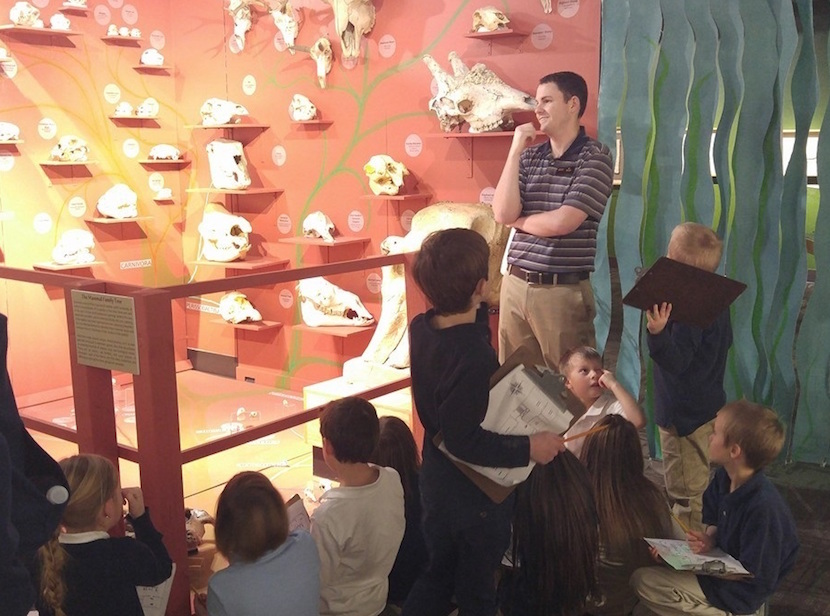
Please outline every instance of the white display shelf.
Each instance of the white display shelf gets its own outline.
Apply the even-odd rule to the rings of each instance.
[[[143,41],[143,38],[139,37],[135,37],[115,35],[113,36],[108,35],[101,37],[101,40],[107,44],[125,46],[139,47]]]
[[[215,194],[238,195],[251,195],[274,194],[279,194],[283,192],[283,189],[277,188],[255,187],[251,187],[247,189],[227,189],[205,188],[195,187],[197,188],[187,188],[186,193],[203,194],[213,193]]]
[[[334,242],[330,242],[326,241],[321,238],[303,237],[297,237],[281,238],[276,241],[279,243],[297,245],[305,245],[327,247],[360,244],[366,244],[370,242],[370,238],[366,237],[345,237],[339,236],[334,238]]]
[[[15,146],[24,143],[24,140],[20,139],[15,139],[17,140],[0,140],[0,146]]]
[[[86,222],[109,225],[116,224],[126,224],[149,220],[153,220],[153,216],[136,216],[138,217],[125,218],[117,219],[119,218],[97,217],[93,217]]]
[[[66,271],[86,269],[95,266],[104,265],[105,263],[101,261],[94,261],[89,263],[79,264],[69,264],[63,265],[52,262],[33,263],[33,269],[45,271]]]
[[[58,11],[64,13],[78,15],[87,15],[90,13],[91,9],[88,7],[71,5],[67,4],[63,4],[57,8]]]
[[[9,24],[0,26],[0,34],[19,35],[28,35],[47,38],[54,37],[66,38],[80,35],[81,33],[76,31],[47,28],[36,28],[19,26],[12,24]]]
[[[214,319],[210,322],[224,325],[238,330],[258,332],[259,331],[266,331],[283,327],[283,323],[275,321],[266,320],[251,322],[235,323],[231,323],[222,319]]]
[[[464,35],[467,38],[489,40],[505,38],[511,38],[524,37],[528,36],[528,33],[514,30],[509,28],[501,28],[494,31],[488,32],[469,32]]]
[[[91,160],[86,161],[43,161],[38,164],[44,167],[84,167],[97,164],[97,161]]]
[[[348,338],[366,333],[371,333],[375,330],[376,324],[361,327],[355,326],[328,326],[312,327],[305,324],[298,324],[293,327],[294,330],[313,333],[325,336],[329,336],[341,338]]]
[[[140,165],[155,167],[182,167],[190,165],[191,161],[188,159],[179,159],[175,160],[163,159],[143,159],[138,161]]]
[[[376,195],[372,194],[368,195],[363,195],[361,198],[365,200],[386,201],[406,201],[425,200],[430,199],[432,195],[428,193],[408,193],[410,194],[387,195]]]

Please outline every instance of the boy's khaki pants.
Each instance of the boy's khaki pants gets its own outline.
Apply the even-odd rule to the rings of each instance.
[[[693,529],[702,530],[702,496],[709,483],[709,438],[713,430],[714,420],[710,420],[688,436],[680,437],[674,427],[666,428],[659,427],[666,489],[675,515],[687,526]]]

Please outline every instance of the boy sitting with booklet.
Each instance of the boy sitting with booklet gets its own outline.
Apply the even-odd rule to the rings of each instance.
[[[709,444],[709,459],[721,465],[703,496],[703,514],[704,532],[690,531],[687,536],[692,552],[703,554],[717,547],[739,560],[752,576],[735,578],[698,575],[689,571],[677,571],[664,567],[646,567],[635,570],[630,582],[641,601],[633,613],[640,614],[656,613],[661,616],[685,614],[753,614],[764,604],[793,565],[799,546],[791,511],[775,487],[764,474],[763,468],[776,459],[784,443],[784,427],[773,410],[742,399],[725,405],[717,414]]]

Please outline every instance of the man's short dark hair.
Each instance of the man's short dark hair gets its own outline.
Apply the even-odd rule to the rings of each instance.
[[[336,459],[343,463],[368,463],[375,452],[379,437],[379,420],[374,406],[366,400],[358,397],[347,397],[328,403],[323,409],[320,416],[320,435],[331,444]]]
[[[580,105],[578,117],[582,117],[587,105],[588,90],[587,85],[583,77],[576,73],[568,71],[562,71],[549,74],[540,79],[539,84],[553,83],[557,86],[567,100],[574,96],[578,98]]]
[[[471,299],[480,280],[488,278],[490,252],[487,243],[480,234],[469,229],[454,228],[435,232],[427,237],[413,263],[413,276],[416,282],[434,308],[437,314],[444,315],[463,313],[471,307]]]

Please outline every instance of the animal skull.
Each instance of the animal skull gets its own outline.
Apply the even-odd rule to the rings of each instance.
[[[552,12],[552,0],[541,0],[542,7],[544,13],[548,14]]]
[[[60,265],[83,265],[94,261],[94,255],[90,252],[94,247],[94,240],[91,232],[80,229],[73,229],[64,232],[59,239],[57,244],[52,251],[52,258],[54,262]]]
[[[244,106],[227,100],[216,98],[210,98],[205,101],[200,110],[203,126],[215,126],[240,122],[242,116],[248,116],[248,111]]]
[[[333,7],[335,28],[339,35],[343,57],[351,59],[358,58],[363,37],[371,31],[375,23],[376,10],[371,0],[324,0]]]
[[[219,189],[239,190],[248,188],[251,184],[251,179],[247,169],[247,162],[245,157],[242,143],[237,141],[225,139],[218,139],[206,144],[212,187]]]
[[[18,126],[14,124],[7,122],[0,122],[0,141],[12,141],[20,139],[20,130]]]
[[[210,514],[203,510],[197,509],[185,508],[185,517],[186,543],[189,553],[195,550],[197,551],[199,546],[202,542],[205,532],[205,524],[210,524],[215,525],[215,520]]]
[[[509,86],[482,63],[475,64],[470,70],[455,52],[450,52],[449,59],[454,71],[452,75],[444,71],[430,55],[425,55],[423,58],[438,85],[438,92],[430,101],[429,106],[438,116],[443,131],[449,132],[466,120],[469,125],[469,133],[483,133],[513,127],[512,113],[518,111],[532,111],[537,103],[532,96]]]
[[[130,28],[127,26],[120,26],[118,29],[118,35],[122,37],[128,37],[130,34]]]
[[[217,262],[230,262],[243,259],[251,247],[247,235],[252,232],[252,227],[249,221],[242,217],[229,212],[219,203],[209,203],[205,206],[202,221],[197,228],[202,239],[202,256],[205,260]]]
[[[52,149],[50,155],[50,159],[54,161],[67,162],[85,162],[88,158],[89,148],[84,140],[74,135],[67,135],[60,138],[58,142]]]
[[[138,214],[137,207],[137,194],[129,188],[126,184],[118,183],[113,186],[104,193],[99,199],[97,203],[97,210],[105,217],[119,219],[135,218]]]
[[[28,2],[21,1],[14,4],[10,10],[10,18],[13,24],[24,27],[43,27],[43,23],[40,17],[40,10]]]
[[[312,58],[316,62],[318,82],[321,88],[326,89],[326,76],[332,69],[333,54],[331,44],[328,38],[322,36],[311,47],[309,51]]]
[[[473,23],[472,32],[492,32],[502,28],[506,28],[510,20],[503,11],[499,10],[492,6],[486,6],[475,10],[473,14]]]
[[[63,5],[68,6],[82,8],[87,8],[87,0],[64,0]]]
[[[299,25],[292,6],[290,0],[279,0],[276,8],[272,9],[270,13],[278,30],[282,33],[283,39],[291,54],[295,53],[294,46],[299,29]]]
[[[159,144],[152,147],[149,152],[148,158],[151,160],[167,160],[174,161],[181,160],[182,156],[180,150],[174,146],[167,144]]]
[[[333,234],[335,227],[330,218],[321,211],[315,211],[310,214],[303,220],[302,227],[302,232],[305,237],[320,238],[327,242],[334,242]]]
[[[140,38],[141,36],[141,30],[135,27],[134,27],[129,30],[129,36],[133,38]]]
[[[163,187],[158,190],[154,197],[155,201],[168,201],[173,199],[172,189],[168,187]]]
[[[317,110],[315,105],[308,98],[301,94],[295,94],[292,99],[289,109],[289,115],[292,121],[299,122],[312,120],[317,117]]]
[[[107,36],[117,36],[119,35],[119,31],[118,26],[113,23],[112,23],[108,25],[107,32]]]
[[[234,22],[234,33],[232,37],[235,41],[240,51],[244,49],[246,34],[250,30],[255,19],[253,8],[259,8],[266,11],[268,8],[267,4],[258,0],[229,0],[228,12],[231,16]]]
[[[370,159],[364,166],[364,171],[369,179],[369,186],[372,192],[376,195],[397,195],[404,182],[403,177],[410,173],[404,164],[396,161],[387,155],[374,155]]]
[[[227,322],[237,324],[245,322],[257,322],[262,320],[261,313],[254,307],[245,294],[237,291],[232,291],[222,296],[219,302],[219,315]]]
[[[120,101],[116,106],[114,113],[115,117],[128,117],[133,115],[134,110],[132,106],[129,102],[125,101]]]
[[[154,48],[148,48],[141,53],[140,62],[141,65],[159,67],[164,65],[164,56],[159,51]]]
[[[136,117],[149,118],[153,118],[157,117],[159,110],[159,104],[157,100],[151,97],[147,97],[135,110]]]
[[[363,305],[357,295],[342,289],[321,277],[314,277],[298,281],[297,289],[300,300],[301,315],[305,324],[311,327],[348,325],[355,326],[367,326],[374,323],[374,318]]]
[[[56,13],[49,19],[50,28],[56,30],[70,30],[70,20],[62,13]]]

